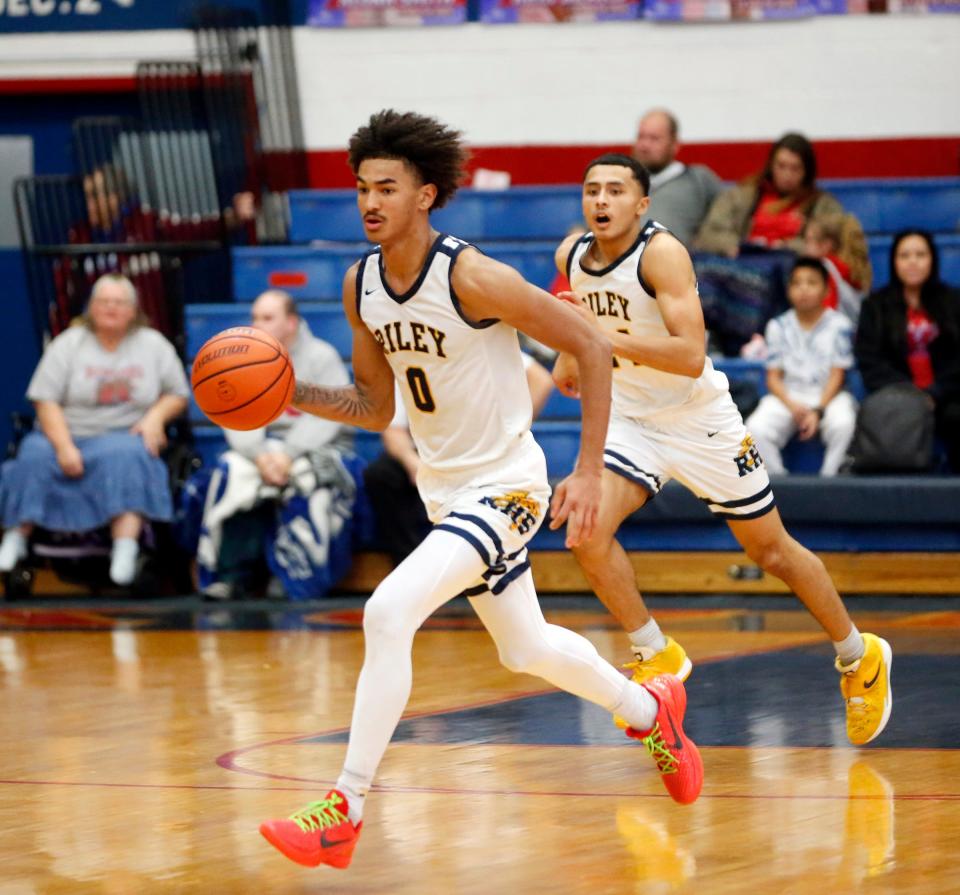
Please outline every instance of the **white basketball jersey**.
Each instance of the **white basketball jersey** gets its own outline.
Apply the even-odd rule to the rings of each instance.
[[[647,246],[657,233],[668,232],[662,225],[652,221],[644,225],[636,241],[619,259],[599,270],[584,268],[582,261],[595,236],[588,232],[575,243],[567,260],[567,274],[572,289],[597,317],[604,331],[626,333],[639,338],[669,336],[658,306],[654,290],[644,281],[641,270],[642,257]],[[612,402],[614,413],[629,419],[643,418],[660,411],[687,403],[703,395],[725,391],[728,387],[726,377],[714,369],[708,356],[700,376],[696,379],[643,366],[627,359],[614,357]]]
[[[399,296],[387,285],[380,248],[373,249],[361,261],[357,275],[357,307],[359,316],[381,346],[397,380],[409,421],[410,431],[423,464],[437,472],[460,471],[497,462],[522,443],[531,426],[532,408],[516,330],[494,318],[473,322],[465,318],[450,282],[457,257],[469,244],[442,233],[435,240],[417,280],[407,292]]]

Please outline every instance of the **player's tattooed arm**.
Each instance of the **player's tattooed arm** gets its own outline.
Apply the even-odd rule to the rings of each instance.
[[[355,386],[339,387],[327,387],[297,380],[292,404],[300,410],[343,423],[374,429],[384,428],[378,424],[383,415],[374,398]]]
[[[343,286],[344,311],[351,326],[353,337],[352,362],[355,384],[350,386],[330,387],[298,380],[292,404],[298,409],[330,420],[382,432],[394,417],[394,376],[381,347],[359,317],[356,301],[356,264],[345,275]]]

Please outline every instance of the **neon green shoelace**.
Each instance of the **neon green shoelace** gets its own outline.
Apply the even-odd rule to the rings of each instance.
[[[347,816],[336,807],[344,802],[339,796],[332,794],[330,798],[309,803],[306,807],[292,814],[289,819],[295,822],[303,832],[309,832],[335,826],[348,820]]]
[[[677,772],[678,764],[676,759],[666,746],[661,732],[659,723],[656,723],[650,734],[641,741],[646,747],[648,752],[655,762],[661,774],[672,774]]]

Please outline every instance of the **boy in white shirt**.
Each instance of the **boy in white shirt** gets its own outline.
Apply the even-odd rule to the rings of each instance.
[[[747,427],[754,437],[770,474],[786,473],[780,451],[796,433],[801,440],[808,440],[819,434],[826,448],[820,475],[836,476],[854,432],[857,405],[850,393],[844,390],[846,371],[853,366],[852,326],[844,315],[823,306],[829,287],[829,273],[821,260],[811,257],[800,257],[793,264],[787,294],[793,308],[767,323],[765,335],[768,351],[767,362],[767,393],[747,421]]]

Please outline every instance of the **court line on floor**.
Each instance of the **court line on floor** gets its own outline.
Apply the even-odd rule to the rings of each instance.
[[[243,791],[264,793],[275,792],[316,792],[316,784],[331,785],[333,781],[309,781],[313,786],[275,786],[267,787],[215,784],[174,784],[85,781],[19,780],[0,779],[0,785],[23,786],[53,786],[125,789]],[[520,796],[604,798],[617,799],[671,799],[668,793],[594,792],[573,791],[491,790],[463,788],[374,785],[373,790],[381,793],[486,796]],[[953,793],[874,795],[810,794],[702,793],[699,800],[750,800],[773,801],[783,800],[822,801],[880,801],[889,799],[895,801],[960,801],[960,793]]]

